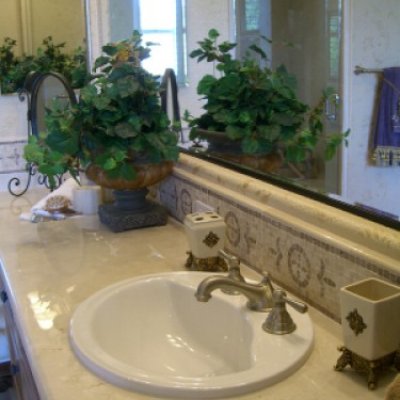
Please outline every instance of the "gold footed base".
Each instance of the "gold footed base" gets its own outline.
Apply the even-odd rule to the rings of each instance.
[[[400,371],[400,350],[389,354],[376,360],[368,360],[354,353],[343,346],[337,349],[343,353],[338,359],[334,369],[337,371],[341,371],[348,365],[356,371],[361,373],[367,375],[367,380],[368,388],[371,390],[375,389],[377,385],[378,376],[388,369],[393,366]]]
[[[218,256],[214,257],[203,258],[199,258],[193,255],[189,250],[187,253],[188,255],[185,265],[186,268],[193,271],[214,272],[226,272],[228,269],[227,265],[224,259]]]

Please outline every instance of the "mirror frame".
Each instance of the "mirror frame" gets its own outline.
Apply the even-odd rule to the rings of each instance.
[[[396,230],[400,230],[400,222],[381,215],[377,212],[375,213],[349,203],[332,198],[325,194],[297,185],[288,179],[260,172],[255,170],[211,155],[205,152],[190,150],[186,148],[180,147],[180,151],[185,154],[226,168],[245,175],[276,186],[289,191],[320,202],[325,204],[353,214],[371,221]]]
[[[34,73],[28,75],[24,85],[24,89],[30,92],[30,105],[29,109],[28,114],[31,126],[31,135],[38,137],[39,131],[37,124],[37,107],[38,109],[37,100],[39,91],[46,78],[52,77],[58,80],[63,86],[71,104],[73,105],[77,104],[77,99],[74,92],[66,78],[61,74],[56,72],[40,73]]]

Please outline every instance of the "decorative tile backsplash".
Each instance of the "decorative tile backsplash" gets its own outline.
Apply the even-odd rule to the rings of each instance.
[[[322,237],[311,235],[271,217],[262,212],[224,196],[212,189],[204,187],[188,179],[176,175],[168,178],[159,187],[159,199],[168,209],[171,215],[182,221],[186,214],[193,212],[195,200],[200,200],[214,207],[219,214],[224,217],[226,224],[226,248],[238,256],[248,265],[259,271],[264,270],[269,272],[275,282],[306,301],[336,320],[340,320],[339,289],[345,285],[372,276],[383,278],[400,285],[400,274],[387,269],[324,241]]]

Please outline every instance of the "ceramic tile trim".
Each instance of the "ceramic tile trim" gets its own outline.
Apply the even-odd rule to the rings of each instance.
[[[215,207],[227,220],[227,247],[249,265],[258,270],[268,269],[275,281],[318,308],[337,321],[340,317],[339,288],[347,284],[371,276],[377,276],[400,285],[399,250],[393,247],[396,242],[400,242],[400,234],[392,229],[386,228],[333,208],[287,192],[283,190],[242,175],[188,156],[183,156],[172,176],[160,186],[160,199],[167,207],[173,216],[182,221],[186,214],[193,211],[194,200],[199,199]],[[309,207],[313,206],[315,215],[311,219]],[[252,185],[256,187],[249,194],[247,189]],[[340,228],[340,219],[345,219],[346,223]],[[280,199],[279,205],[276,198],[270,201],[277,194]],[[301,204],[289,204],[300,200]],[[362,237],[354,237],[355,232]],[[381,246],[382,252],[376,251]],[[346,229],[353,224],[352,229]]]
[[[174,176],[186,179],[197,184],[201,188],[211,190],[236,203],[244,205],[248,208],[258,210],[274,219],[284,222],[314,236],[323,236],[324,240],[351,251],[376,260],[379,264],[383,264],[396,273],[400,273],[400,232],[327,205],[285,190],[275,186],[187,155],[181,154],[179,162],[174,171]]]
[[[13,141],[0,141],[0,173],[7,173],[20,172],[25,170],[26,162],[23,156],[23,149],[27,142],[26,140],[15,140]]]

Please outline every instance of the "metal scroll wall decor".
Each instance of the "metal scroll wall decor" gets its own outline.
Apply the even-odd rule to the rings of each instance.
[[[74,92],[69,83],[63,75],[55,72],[42,73],[36,72],[32,72],[26,77],[23,89],[19,91],[18,96],[20,101],[27,101],[28,137],[32,135],[37,137],[42,130],[45,130],[45,126],[40,126],[39,119],[39,113],[45,114],[46,103],[42,101],[41,97],[46,84],[48,84],[49,79],[53,80],[62,90],[52,98],[62,98],[67,100],[72,104],[76,104],[77,100]],[[19,177],[12,177],[8,183],[8,191],[14,196],[18,197],[26,193],[30,186],[34,176],[37,175],[37,181],[39,185],[43,185],[49,188],[48,180],[46,176],[39,173],[36,166],[32,163],[27,163],[26,168],[28,176],[24,187]],[[62,180],[62,176],[58,176],[58,183],[61,184]]]

